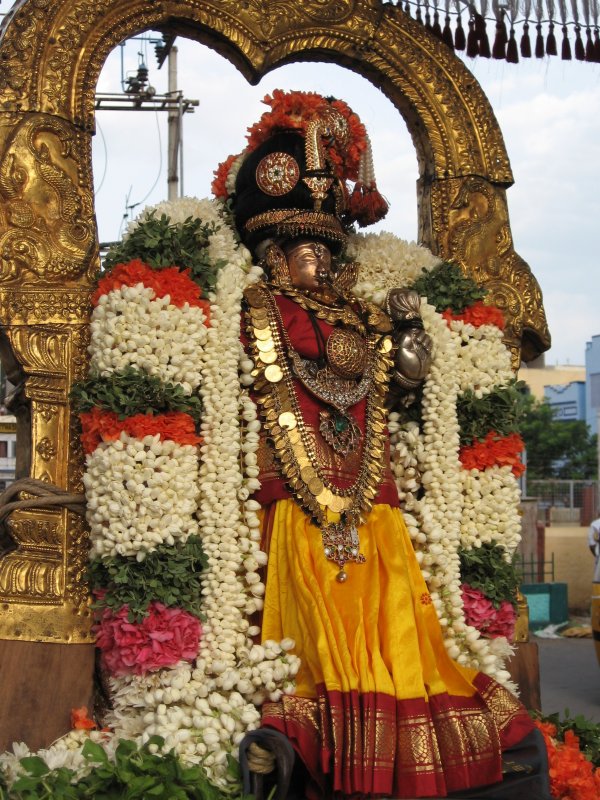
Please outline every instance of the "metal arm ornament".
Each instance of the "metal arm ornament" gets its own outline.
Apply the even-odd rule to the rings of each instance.
[[[394,338],[397,349],[394,361],[394,369],[392,377],[398,388],[408,393],[412,393],[421,385],[428,373],[431,363],[433,346],[431,338],[424,330],[420,312],[420,298],[416,290],[396,288],[389,291],[386,300],[386,310],[391,319],[394,326]]]

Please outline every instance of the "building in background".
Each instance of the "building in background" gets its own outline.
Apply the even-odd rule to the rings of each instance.
[[[544,385],[544,398],[548,404],[552,407],[555,419],[563,421],[567,421],[586,420],[586,381],[572,381],[566,384],[548,385]]]
[[[0,491],[2,491],[15,480],[16,454],[16,417],[8,412],[5,405],[7,393],[14,387],[7,381],[5,371],[0,363]]]
[[[568,365],[544,366],[528,367],[525,365],[520,370],[518,375],[519,379],[525,382],[529,389],[531,394],[538,400],[543,400],[545,397],[545,387],[550,386],[555,387],[564,386],[574,383],[586,382],[586,366]]]
[[[4,414],[0,416],[0,491],[2,491],[10,485],[15,479],[16,451],[16,416]]]
[[[585,361],[586,377],[586,420],[592,434],[598,433],[598,413],[600,409],[600,335],[594,335],[590,341],[586,343]]]

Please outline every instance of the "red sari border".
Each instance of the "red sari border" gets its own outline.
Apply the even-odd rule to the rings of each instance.
[[[501,750],[517,742],[533,729],[533,724],[516,698],[494,681],[481,674],[476,679],[478,693],[471,697],[450,696],[446,693],[423,699],[398,700],[386,694],[330,691],[321,686],[316,699],[290,696],[277,703],[265,703],[262,724],[280,731],[288,737],[308,770],[313,783],[305,795],[310,800],[337,795],[360,797],[443,797],[452,792],[495,783],[502,779]]]

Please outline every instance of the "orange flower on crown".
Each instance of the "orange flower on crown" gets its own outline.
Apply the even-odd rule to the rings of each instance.
[[[228,192],[226,186],[227,178],[230,170],[233,164],[239,156],[234,154],[228,157],[225,161],[220,164],[214,172],[215,177],[211,184],[211,189],[214,195],[217,199],[226,200],[228,197]]]
[[[296,91],[288,92],[277,89],[270,95],[265,96],[263,102],[271,107],[271,111],[266,111],[257,122],[248,129],[248,148],[253,150],[265,141],[275,132],[287,130],[295,130],[304,133],[309,122],[320,116],[330,108],[335,108],[347,121],[349,132],[349,141],[343,148],[335,141],[326,146],[328,156],[338,177],[351,180],[357,180],[360,157],[367,147],[366,130],[360,119],[344,101],[333,99],[329,100],[316,93]]]

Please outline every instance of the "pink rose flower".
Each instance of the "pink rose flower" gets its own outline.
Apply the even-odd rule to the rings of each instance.
[[[486,635],[490,638],[494,638],[500,636],[504,636],[511,642],[513,638],[516,621],[516,612],[513,606],[508,600],[503,600],[498,609],[494,609],[495,615],[486,629]]]
[[[178,608],[169,608],[158,602],[152,602],[149,608],[149,614],[140,622],[128,622],[128,607],[124,606],[116,613],[110,609],[105,610],[96,629],[98,647],[102,652],[103,660],[111,675],[135,674],[139,675],[173,665],[182,660],[192,661],[198,654],[201,632],[201,626],[198,619],[186,611]]]
[[[497,610],[492,602],[479,590],[464,583],[461,587],[464,610],[466,622],[480,631],[485,638],[494,638],[505,635],[510,641],[513,637],[516,618],[516,613],[511,603],[507,599],[502,602]]]

